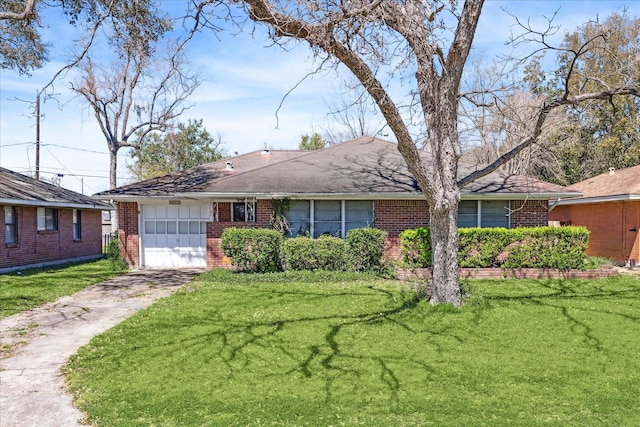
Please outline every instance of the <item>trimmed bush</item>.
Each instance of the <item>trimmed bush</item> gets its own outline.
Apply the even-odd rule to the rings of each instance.
[[[348,251],[349,259],[352,269],[356,271],[378,271],[382,265],[382,260],[387,234],[385,231],[373,228],[358,228],[347,231],[346,242],[348,246]]]
[[[518,239],[507,248],[508,255],[503,264],[503,268],[549,268],[565,270],[570,269],[583,269],[585,265],[586,251],[589,233],[585,227],[572,227],[542,227],[520,228],[512,231],[520,234]]]
[[[409,229],[404,231],[400,234],[401,248],[401,259],[408,267],[430,267],[432,264],[432,252],[430,228],[424,227],[420,227],[415,229]]]
[[[462,228],[458,230],[459,238],[459,243],[458,258],[459,266],[465,268],[479,268],[498,267],[500,263],[498,256],[503,253],[509,244],[513,242],[514,235],[511,231],[504,228]]]
[[[460,267],[484,268],[499,267],[512,269],[519,268],[584,269],[589,232],[585,227],[534,227],[510,229],[498,228],[459,228],[459,243],[458,258]],[[430,267],[432,263],[432,253],[429,228],[418,228],[400,233],[402,261],[410,267]]]
[[[348,266],[347,257],[347,243],[342,239],[330,236],[322,236],[316,240],[309,237],[299,237],[287,239],[283,242],[281,251],[282,261],[285,270],[328,270],[335,271],[346,270]]]
[[[239,270],[247,272],[272,272],[280,270],[280,251],[283,238],[278,231],[270,229],[256,229],[228,228],[223,231],[221,238],[221,247],[225,255],[231,258],[232,265],[236,266]]]

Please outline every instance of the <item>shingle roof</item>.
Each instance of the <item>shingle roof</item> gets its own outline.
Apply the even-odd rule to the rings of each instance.
[[[316,196],[331,195],[380,197],[422,197],[421,192],[398,150],[396,144],[371,137],[363,137],[314,151],[272,152],[266,155],[256,152],[226,160],[233,162],[234,170],[230,171],[224,169],[225,161],[215,162],[163,177],[125,186],[112,191],[100,193],[95,197],[175,196],[181,194],[209,196],[294,196],[312,195]],[[566,188],[534,179],[509,174],[502,171],[496,171],[463,188],[463,194],[478,196],[485,195],[548,195],[553,198],[570,193]],[[460,161],[459,176],[464,176],[474,170],[478,165]],[[256,164],[257,156],[274,156],[268,161],[260,158],[261,164]],[[422,151],[423,161],[430,163],[430,154]]]
[[[621,196],[636,196],[640,197],[640,165],[632,167],[607,172],[585,180],[570,186],[567,188],[583,193],[582,199],[589,198]]]
[[[31,178],[13,171],[0,167],[0,203],[20,205],[39,206],[72,207],[86,209],[93,209],[108,210],[113,208],[109,205],[104,203],[70,190]]]

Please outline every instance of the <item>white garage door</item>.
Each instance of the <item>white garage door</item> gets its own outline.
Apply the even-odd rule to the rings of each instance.
[[[206,267],[206,222],[210,220],[210,209],[208,204],[176,205],[165,204],[167,205],[142,205],[142,239],[143,265],[151,267]]]

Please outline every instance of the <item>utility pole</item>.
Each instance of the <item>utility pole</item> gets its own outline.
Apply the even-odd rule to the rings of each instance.
[[[40,155],[40,95],[40,91],[37,92],[35,112],[36,118],[36,142],[35,163],[35,179],[39,180]]]

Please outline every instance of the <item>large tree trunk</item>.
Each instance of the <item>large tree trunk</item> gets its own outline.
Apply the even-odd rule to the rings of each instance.
[[[430,221],[433,260],[432,265],[432,292],[430,300],[431,304],[450,303],[456,306],[461,306],[461,292],[459,283],[458,252],[457,214],[458,204],[457,195],[448,195],[446,200],[436,201],[436,205],[431,207],[431,217]]]

